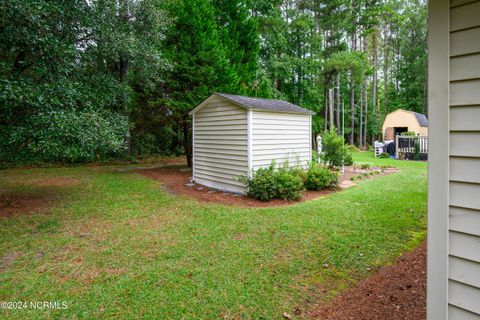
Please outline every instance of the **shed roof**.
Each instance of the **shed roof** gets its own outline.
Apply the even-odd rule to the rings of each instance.
[[[426,116],[426,115],[420,113],[414,112],[415,115],[421,127],[428,127],[428,120]]]
[[[215,95],[221,97],[230,101],[247,109],[262,110],[277,112],[297,113],[304,114],[308,114],[312,115],[316,113],[312,111],[293,104],[286,101],[270,99],[251,97],[220,93],[215,93],[207,99],[192,110],[189,114],[194,114],[204,106],[208,99]]]
[[[415,115],[416,118],[418,122],[421,127],[428,127],[428,118],[423,114],[409,110],[402,109],[398,109],[392,112],[387,115],[388,116],[395,113],[400,112],[404,112],[409,113]]]

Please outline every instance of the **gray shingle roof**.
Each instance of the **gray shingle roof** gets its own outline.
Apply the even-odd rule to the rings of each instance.
[[[315,112],[309,110],[285,101],[279,100],[269,99],[250,97],[228,94],[219,93],[215,93],[215,94],[234,102],[246,108],[251,109],[265,110],[269,111],[284,112],[298,113],[307,114],[315,114]]]
[[[421,127],[428,127],[428,121],[427,117],[423,114],[415,112],[414,113]]]

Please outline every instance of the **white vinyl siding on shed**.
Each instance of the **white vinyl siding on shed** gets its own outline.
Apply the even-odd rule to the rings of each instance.
[[[197,112],[194,116],[194,123],[193,144],[194,148],[193,173],[195,181],[206,186],[219,189],[233,191],[242,193],[246,191],[243,183],[239,181],[239,176],[247,176],[248,172],[248,166],[247,157],[248,153],[247,136],[247,110],[223,99],[217,98],[213,98],[205,107]]]
[[[452,0],[450,11],[450,104],[449,191],[449,254],[448,267],[449,278],[448,287],[449,319],[453,320],[462,319],[480,319],[480,17],[480,1]]]
[[[261,111],[253,110],[251,120],[251,140],[251,161],[253,172],[262,167],[268,167],[274,159],[277,165],[282,165],[287,161],[290,166],[294,166],[298,165],[306,167],[311,158],[310,134],[311,118],[310,114],[299,114]]]

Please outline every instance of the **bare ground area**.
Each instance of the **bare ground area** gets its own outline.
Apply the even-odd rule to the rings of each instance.
[[[42,212],[45,212],[48,208],[59,196],[58,192],[55,192],[55,189],[78,184],[80,182],[75,179],[67,177],[54,177],[56,178],[36,179],[21,181],[25,185],[34,186],[37,190],[25,191],[14,191],[7,189],[0,189],[0,217],[8,218],[9,217],[18,214],[30,214]]]
[[[180,195],[191,197],[203,202],[218,203],[240,207],[276,207],[289,205],[317,198],[337,191],[341,189],[354,186],[356,184],[351,180],[366,179],[382,176],[399,171],[393,168],[372,168],[367,170],[352,166],[350,167],[345,167],[345,171],[340,178],[340,189],[327,189],[319,191],[306,191],[302,198],[296,201],[289,201],[277,199],[265,202],[242,195],[218,190],[206,187],[195,183],[191,183],[191,171],[185,168],[174,167],[146,169],[138,170],[139,173],[147,177],[160,181],[167,191]]]
[[[326,320],[420,320],[426,318],[426,243],[423,243],[420,247],[398,259],[395,265],[382,268],[378,273],[362,281],[355,287],[339,295],[331,304],[324,306],[319,306],[310,314],[311,318]]]
[[[47,194],[25,193],[20,194],[8,193],[0,194],[0,217],[8,218],[9,217],[18,214],[30,214],[35,213],[42,212],[48,207],[50,203],[56,199],[55,195]]]

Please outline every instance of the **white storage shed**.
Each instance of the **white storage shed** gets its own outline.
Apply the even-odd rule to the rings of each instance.
[[[213,188],[239,193],[246,193],[245,184],[239,180],[241,176],[246,177],[259,168],[268,166],[274,161],[279,165],[286,163],[290,166],[301,166],[306,167],[311,159],[311,116],[315,113],[285,101],[249,97],[218,93],[214,93],[195,108],[189,113],[193,118],[193,180],[197,183]]]

